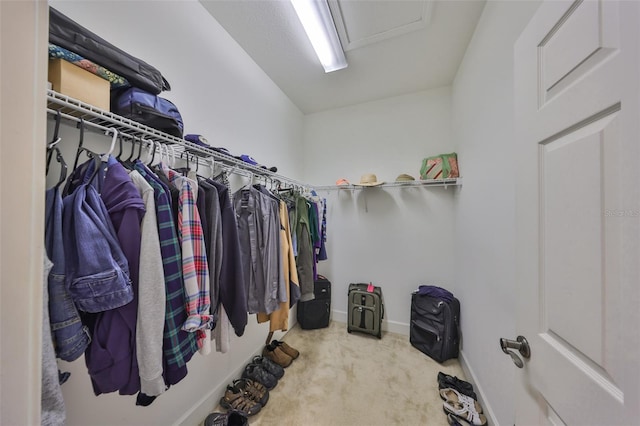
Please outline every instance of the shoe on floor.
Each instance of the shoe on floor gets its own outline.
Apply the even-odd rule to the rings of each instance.
[[[246,378],[251,379],[260,383],[266,387],[269,390],[273,389],[277,384],[277,378],[270,373],[260,365],[252,364],[248,364],[242,374],[242,378]]]
[[[262,384],[251,379],[242,378],[233,381],[233,386],[243,391],[245,395],[254,401],[260,403],[264,407],[267,403],[269,399],[269,392],[267,388]]]
[[[231,410],[227,413],[228,415],[227,426],[247,426],[249,425],[247,417],[242,412],[235,410]]]
[[[285,342],[283,341],[273,340],[271,344],[278,347],[293,359],[297,359],[300,354],[299,351],[294,348],[290,346]]]
[[[269,359],[262,356],[255,356],[252,361],[252,363],[262,366],[266,370],[273,375],[279,380],[283,377],[285,372],[283,367]]]
[[[448,375],[442,372],[439,372],[437,377],[439,389],[444,389],[449,388],[454,389],[461,393],[461,394],[469,396],[477,401],[477,397],[473,389],[473,385],[470,383],[460,379],[455,376]]]
[[[448,415],[447,413],[447,420],[450,426],[470,426],[470,424],[466,421],[462,419],[461,419],[454,415],[449,413]]]
[[[209,414],[206,418],[204,422],[204,426],[227,426],[228,417],[227,413],[223,413],[215,412],[210,414]]]
[[[278,346],[272,344],[268,344],[264,349],[262,355],[267,358],[276,363],[284,368],[288,367],[292,363],[293,359],[288,355]]]
[[[248,420],[246,416],[240,412],[236,410],[230,409],[227,413],[223,413],[215,412],[208,415],[204,422],[204,426],[248,426]]]
[[[243,391],[234,386],[227,386],[227,389],[220,401],[221,406],[229,410],[236,410],[248,417],[256,414],[261,410],[262,406],[258,403],[247,397]]]
[[[473,406],[466,404],[458,402],[448,401],[444,401],[443,406],[444,412],[448,415],[454,415],[459,421],[459,423],[463,423],[459,420],[462,420],[466,421],[476,426],[484,426],[488,423],[485,415],[477,412]]]
[[[463,394],[452,388],[447,388],[443,389],[440,389],[440,395],[443,400],[450,403],[454,402],[459,403],[473,407],[476,412],[481,413],[483,412],[482,408],[479,402],[469,396]]]

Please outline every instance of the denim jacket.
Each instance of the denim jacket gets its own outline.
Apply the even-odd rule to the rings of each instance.
[[[88,346],[90,341],[88,329],[82,323],[77,309],[65,284],[65,258],[63,244],[62,219],[62,200],[58,188],[51,188],[46,193],[45,234],[45,244],[48,257],[52,260],[53,266],[48,276],[48,289],[50,325],[56,354],[60,359],[71,362],[80,357]]]
[[[129,275],[128,264],[115,236],[115,231],[109,217],[105,206],[96,190],[91,185],[81,184],[69,195],[63,199],[63,218],[65,263],[66,285],[78,309],[87,312],[95,313],[120,307],[130,302],[133,298],[133,291]]]

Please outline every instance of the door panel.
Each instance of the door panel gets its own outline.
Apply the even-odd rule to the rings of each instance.
[[[638,2],[576,1],[543,3],[515,45],[515,89],[517,157],[518,161],[516,220],[517,226],[518,332],[529,340],[532,354],[522,371],[516,415],[517,424],[637,424],[640,414],[640,354],[639,275],[640,197],[638,193],[640,154],[639,146],[638,31]]]
[[[602,364],[605,350],[602,337],[604,330],[603,303],[606,299],[607,287],[614,287],[618,284],[607,280],[603,259],[606,253],[604,241],[604,199],[608,182],[603,158],[615,154],[615,115],[610,115],[602,119],[558,138],[549,140],[540,145],[541,183],[540,206],[541,228],[541,271],[540,289],[544,295],[542,306],[542,331],[553,335],[565,342],[571,351],[580,353],[598,365]],[[580,303],[581,310],[579,314],[565,307]]]
[[[575,68],[593,54],[601,47],[600,38],[600,16],[598,4],[594,2],[588,2],[584,4],[574,4],[545,38],[540,45],[543,56],[542,63],[545,67],[541,70],[544,77],[544,87],[547,91],[557,84]]]

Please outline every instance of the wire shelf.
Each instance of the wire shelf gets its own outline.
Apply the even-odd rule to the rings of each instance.
[[[275,173],[267,169],[249,164],[232,156],[195,144],[160,131],[137,122],[104,110],[52,90],[47,90],[47,113],[54,115],[60,114],[61,118],[78,123],[83,122],[87,127],[105,131],[112,129],[117,130],[118,134],[130,139],[140,139],[151,144],[156,142],[171,145],[176,153],[182,155],[186,152],[200,158],[206,159],[211,158],[223,166],[226,170],[234,172],[240,170],[277,182],[301,188],[310,188],[314,186]]]
[[[425,180],[384,182],[386,183],[375,186],[363,186],[355,184],[341,185],[335,185],[317,186],[313,189],[320,190],[359,190],[372,189],[386,187],[400,187],[404,188],[411,187],[442,187],[446,188],[450,186],[462,186],[462,178],[451,178],[449,179]]]

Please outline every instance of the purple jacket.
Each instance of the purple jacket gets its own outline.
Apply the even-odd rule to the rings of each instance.
[[[107,171],[100,170],[91,184],[102,189],[101,196],[114,227],[120,245],[129,264],[129,270],[134,292],[134,298],[132,302],[119,308],[97,314],[93,329],[93,338],[90,346],[85,355],[95,394],[118,391],[122,394],[136,394],[140,389],[139,373],[136,356],[136,342],[135,335],[137,315],[137,303],[141,236],[140,223],[145,212],[144,203],[125,168],[111,156],[107,163]],[[86,176],[93,174],[93,165],[89,165]]]

